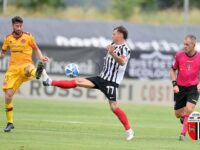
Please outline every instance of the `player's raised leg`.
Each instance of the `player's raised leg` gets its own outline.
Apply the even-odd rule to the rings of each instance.
[[[13,107],[12,98],[14,94],[15,93],[13,89],[8,89],[6,90],[5,91],[5,108],[7,121],[7,125],[5,129],[3,130],[6,132],[10,132],[13,128],[14,130],[13,119]]]
[[[118,118],[124,127],[126,131],[127,135],[127,138],[125,139],[130,140],[134,138],[134,133],[132,129],[131,130],[131,126],[130,124],[127,116],[125,112],[117,105],[116,101],[109,100],[110,107],[112,111]]]
[[[71,80],[52,80],[47,74],[45,69],[44,69],[42,74],[43,76],[43,85],[46,86],[54,86],[66,89],[75,88],[78,86],[81,87],[89,88],[93,88],[95,85],[90,81],[84,78],[78,78]]]
[[[41,76],[44,68],[44,63],[43,62],[39,62],[37,66],[37,70],[34,66],[35,65],[29,64],[25,67],[24,72],[26,77],[31,77],[32,76],[37,78],[35,79],[40,79]]]

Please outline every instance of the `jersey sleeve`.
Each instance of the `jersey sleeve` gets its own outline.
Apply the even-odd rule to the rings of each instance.
[[[29,44],[34,50],[36,48],[36,44],[34,36],[31,34],[30,35]]]
[[[3,43],[2,48],[3,51],[7,51],[9,47],[9,39],[7,38],[5,38]]]
[[[178,60],[177,54],[176,54],[173,61],[172,68],[172,69],[177,70],[179,65]]]
[[[130,55],[130,50],[125,46],[121,49],[120,56],[121,58],[127,61],[129,59]]]

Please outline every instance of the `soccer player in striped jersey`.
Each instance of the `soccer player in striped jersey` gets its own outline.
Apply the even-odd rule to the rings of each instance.
[[[187,123],[188,117],[193,111],[197,102],[199,97],[200,87],[199,79],[200,63],[200,53],[195,50],[196,38],[194,35],[187,35],[184,40],[184,47],[183,51],[176,53],[174,62],[170,71],[170,74],[173,86],[174,96],[174,101],[175,103],[174,108],[176,117],[180,119],[183,124],[183,125],[180,136],[179,135],[179,140],[184,140],[187,132]]]
[[[66,89],[79,87],[100,89],[98,90],[100,90],[105,94],[109,101],[110,107],[114,114],[116,115],[123,125],[125,129],[127,134],[127,138],[125,139],[129,140],[133,139],[134,135],[134,133],[128,120],[127,116],[124,111],[120,108],[119,107],[116,102],[117,96],[117,90],[121,81],[122,81],[130,55],[130,50],[125,40],[126,40],[128,36],[128,32],[126,28],[122,26],[118,26],[120,27],[116,27],[113,31],[112,36],[113,43],[107,46],[107,55],[105,56],[104,65],[103,69],[99,76],[86,78],[82,78],[71,80],[51,80],[46,73],[45,70],[43,71],[44,79],[43,84],[46,86],[55,86]]]

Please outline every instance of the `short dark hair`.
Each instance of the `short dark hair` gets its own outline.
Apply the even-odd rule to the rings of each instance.
[[[12,24],[19,23],[23,23],[23,19],[19,16],[16,16],[12,18]]]
[[[196,41],[196,36],[191,34],[187,35],[186,35],[185,39],[189,38],[193,40],[194,41]]]
[[[116,30],[121,33],[123,34],[123,38],[126,40],[128,37],[128,30],[123,26],[117,26],[119,27],[115,27],[114,30]]]

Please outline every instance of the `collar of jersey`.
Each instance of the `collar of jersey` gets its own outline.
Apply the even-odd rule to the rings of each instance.
[[[185,53],[187,57],[191,57],[190,58],[195,56],[197,53],[197,51],[195,51],[195,53],[191,56],[190,56],[186,53]]]
[[[12,32],[12,36],[17,40],[22,37],[22,36],[24,33],[23,31],[22,34],[18,37],[16,37],[14,36],[14,32]]]

